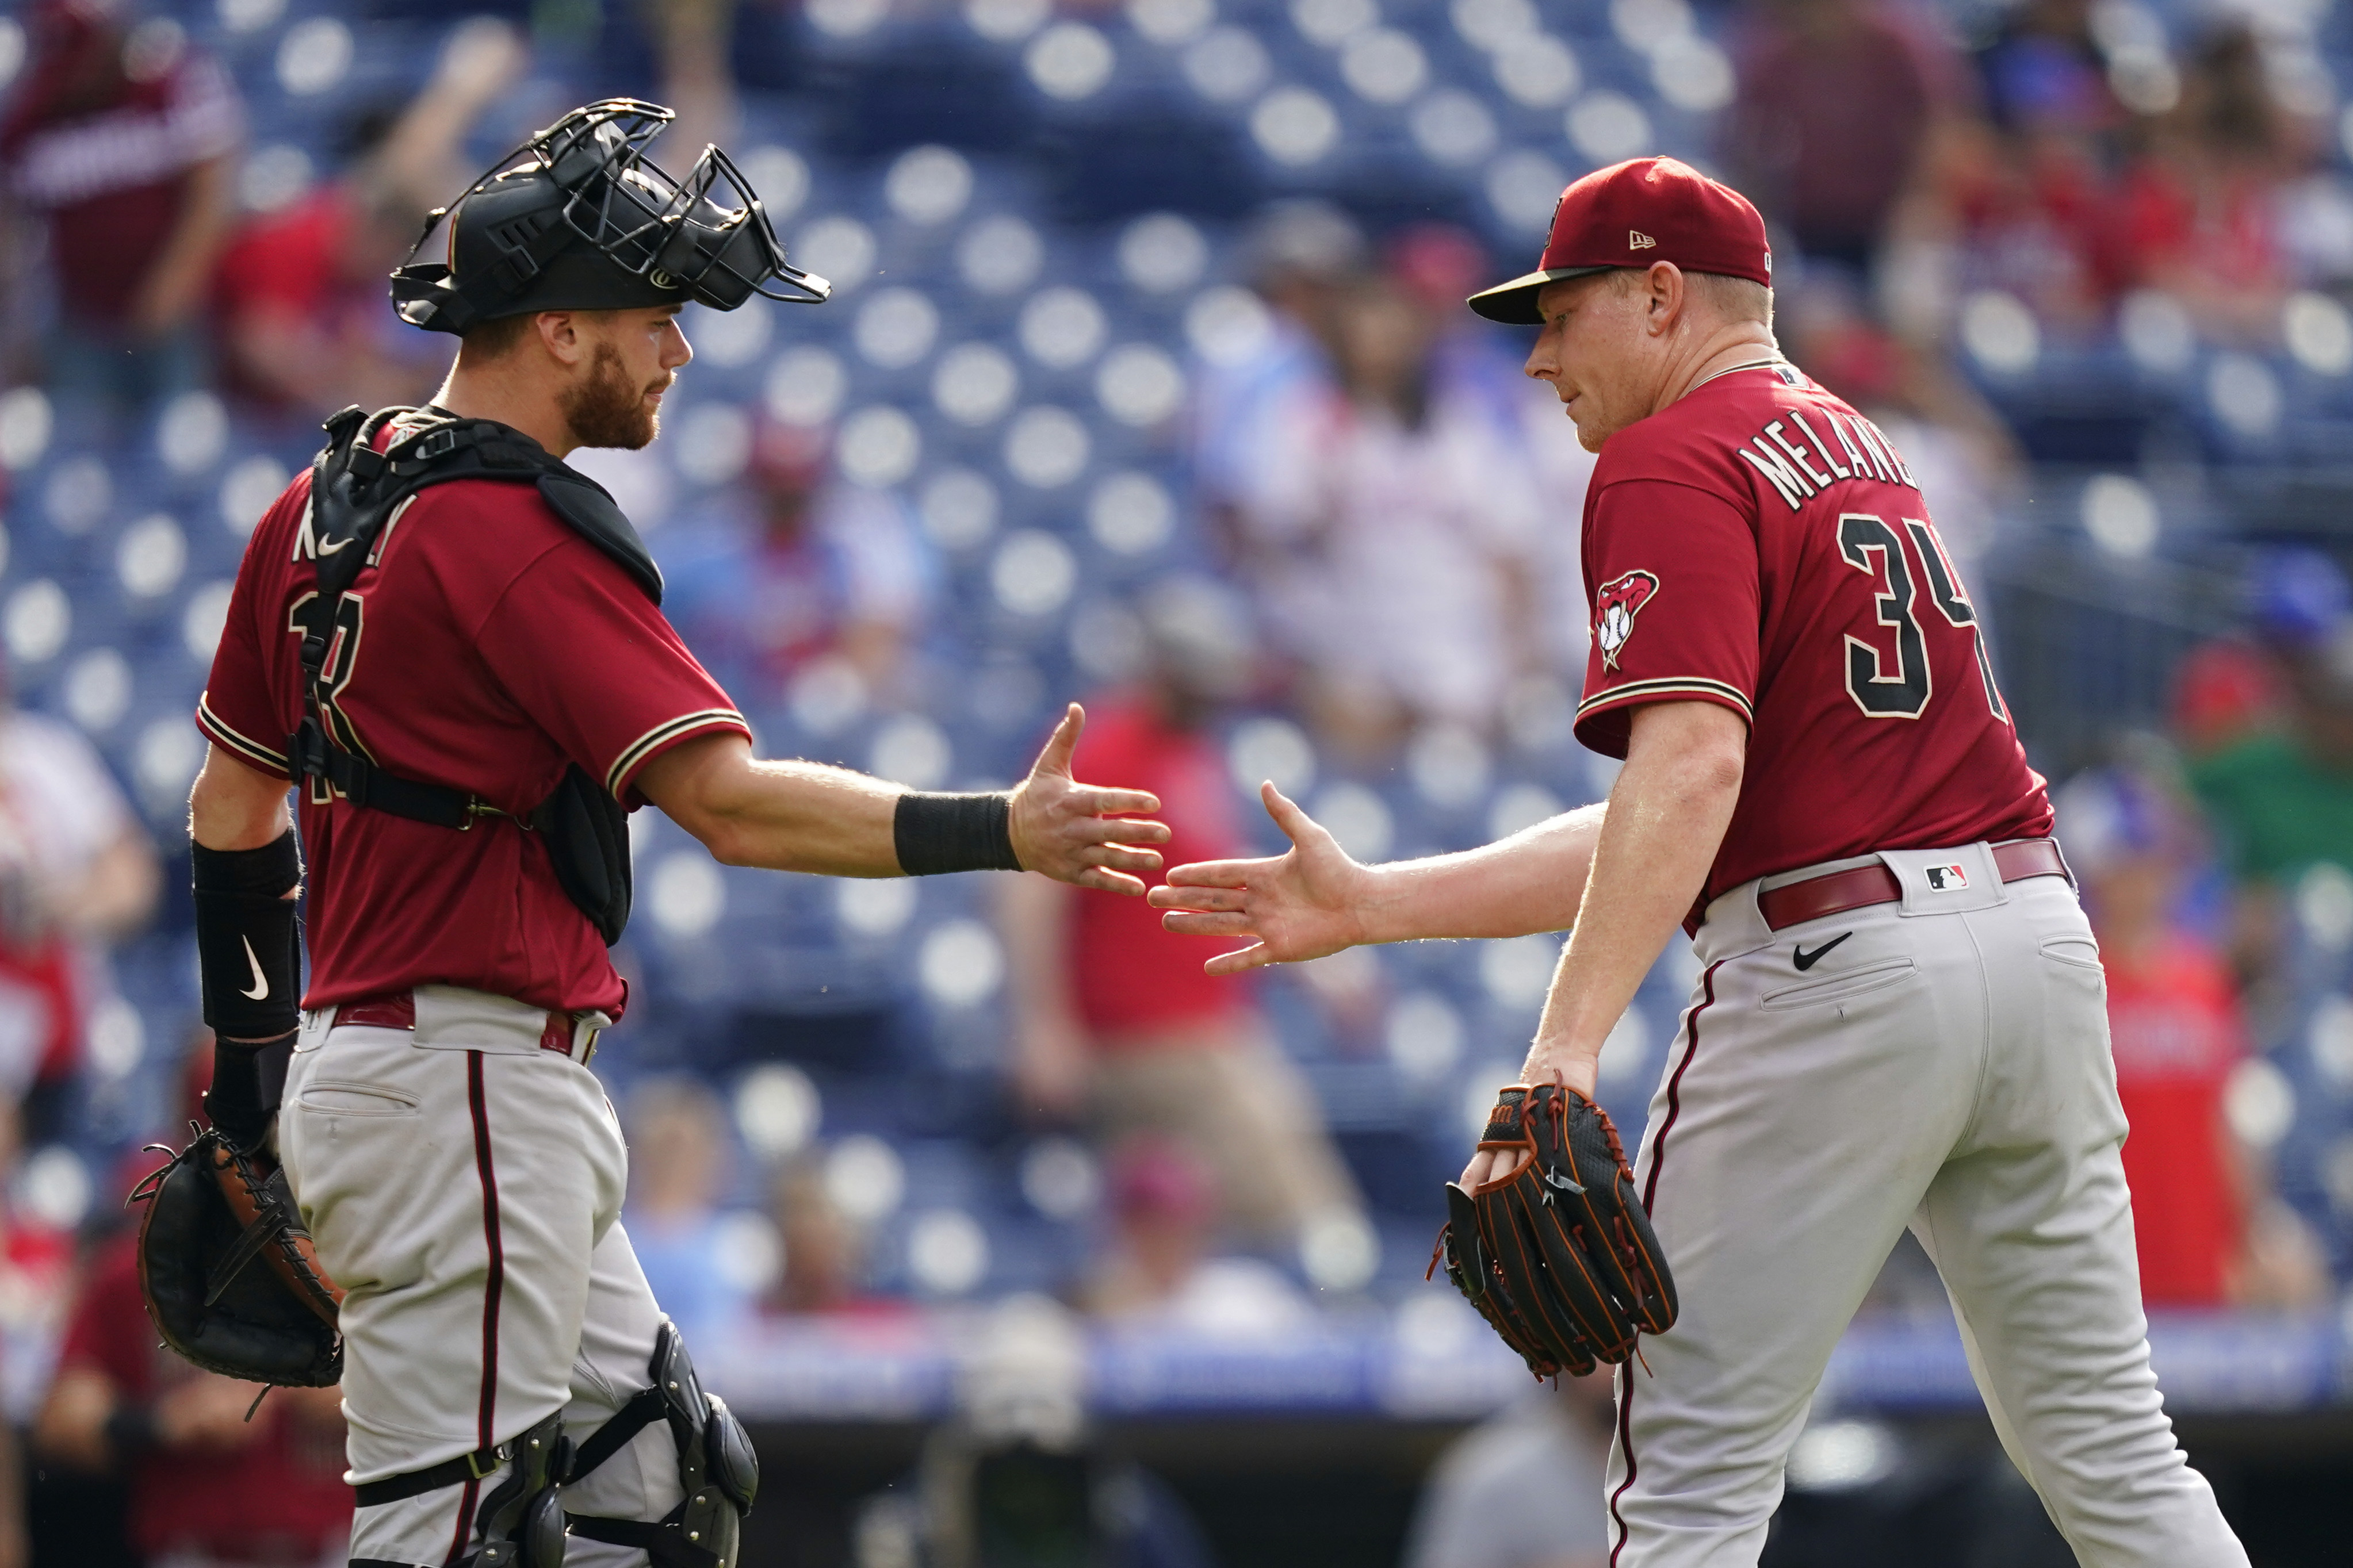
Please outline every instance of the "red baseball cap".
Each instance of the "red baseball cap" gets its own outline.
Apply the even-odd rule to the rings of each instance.
[[[1568,185],[1556,204],[1547,241],[1537,269],[1469,297],[1470,309],[1488,320],[1513,324],[1542,324],[1535,296],[1552,281],[1667,259],[1683,269],[1743,278],[1771,287],[1772,258],[1764,222],[1753,205],[1733,189],[1670,157],[1632,159],[1589,174]]]

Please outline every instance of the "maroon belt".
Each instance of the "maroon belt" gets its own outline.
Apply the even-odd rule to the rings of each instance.
[[[333,1023],[335,1026],[356,1026],[413,1030],[415,1026],[415,1008],[413,994],[404,991],[344,1003],[336,1006]],[[571,1057],[581,1015],[570,1012],[549,1010],[539,1043],[540,1048]],[[584,1066],[595,1051],[596,1037],[593,1032],[580,1059]]]
[[[1759,893],[1758,909],[1769,929],[1778,931],[1792,925],[1900,900],[1903,892],[1896,876],[1881,863],[1817,876]],[[2047,838],[2017,840],[1994,846],[1991,855],[2000,879],[2006,883],[2042,876],[2065,876],[2069,873],[2056,844]]]

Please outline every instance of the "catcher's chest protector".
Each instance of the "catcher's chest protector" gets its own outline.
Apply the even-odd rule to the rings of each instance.
[[[316,561],[318,592],[299,608],[304,715],[290,742],[290,755],[318,801],[332,798],[460,831],[507,814],[452,786],[400,777],[373,763],[351,736],[337,733],[324,685],[338,607],[365,566],[375,562],[383,531],[406,503],[428,486],[466,478],[529,483],[567,525],[622,567],[657,605],[661,601],[662,575],[630,523],[607,492],[519,433],[491,420],[448,417],[402,436],[379,454],[374,441],[388,423],[415,410],[395,406],[370,416],[350,406],[327,422],[330,441],[314,460],[303,543]],[[522,827],[543,834],[558,882],[610,946],[628,920],[633,890],[625,809],[575,763],[546,799],[519,820]]]

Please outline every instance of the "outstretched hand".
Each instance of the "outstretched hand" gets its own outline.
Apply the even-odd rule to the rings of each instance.
[[[1083,709],[1072,702],[1026,778],[1011,794],[1009,830],[1015,854],[1021,867],[1073,885],[1136,896],[1146,890],[1138,875],[1160,868],[1161,856],[1141,846],[1166,843],[1170,836],[1166,826],[1134,816],[1158,810],[1158,799],[1146,792],[1082,785],[1072,779],[1072,760],[1084,721]]]
[[[1210,958],[1204,967],[1210,975],[1234,974],[1271,963],[1300,962],[1336,952],[1363,940],[1361,915],[1368,881],[1366,868],[1348,857],[1329,832],[1269,783],[1261,784],[1261,797],[1270,815],[1292,842],[1293,848],[1279,858],[1198,862],[1176,867],[1148,894],[1151,905],[1166,910],[1164,928],[1177,934],[1254,937],[1255,944]]]

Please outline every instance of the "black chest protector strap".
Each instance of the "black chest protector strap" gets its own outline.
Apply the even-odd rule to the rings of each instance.
[[[289,747],[297,772],[354,805],[463,832],[482,816],[513,817],[467,790],[395,774],[374,762],[332,700],[341,601],[378,552],[387,525],[416,493],[431,485],[472,478],[532,484],[566,525],[623,567],[658,605],[663,590],[660,573],[628,520],[607,492],[517,431],[491,420],[448,417],[424,424],[378,453],[374,444],[387,423],[415,411],[396,406],[372,415],[350,406],[326,423],[330,441],[314,460],[307,528],[317,567],[317,592],[297,609],[304,712]],[[542,833],[560,884],[610,945],[627,924],[631,896],[626,812],[586,771],[573,763],[549,798],[517,820],[520,827]]]

